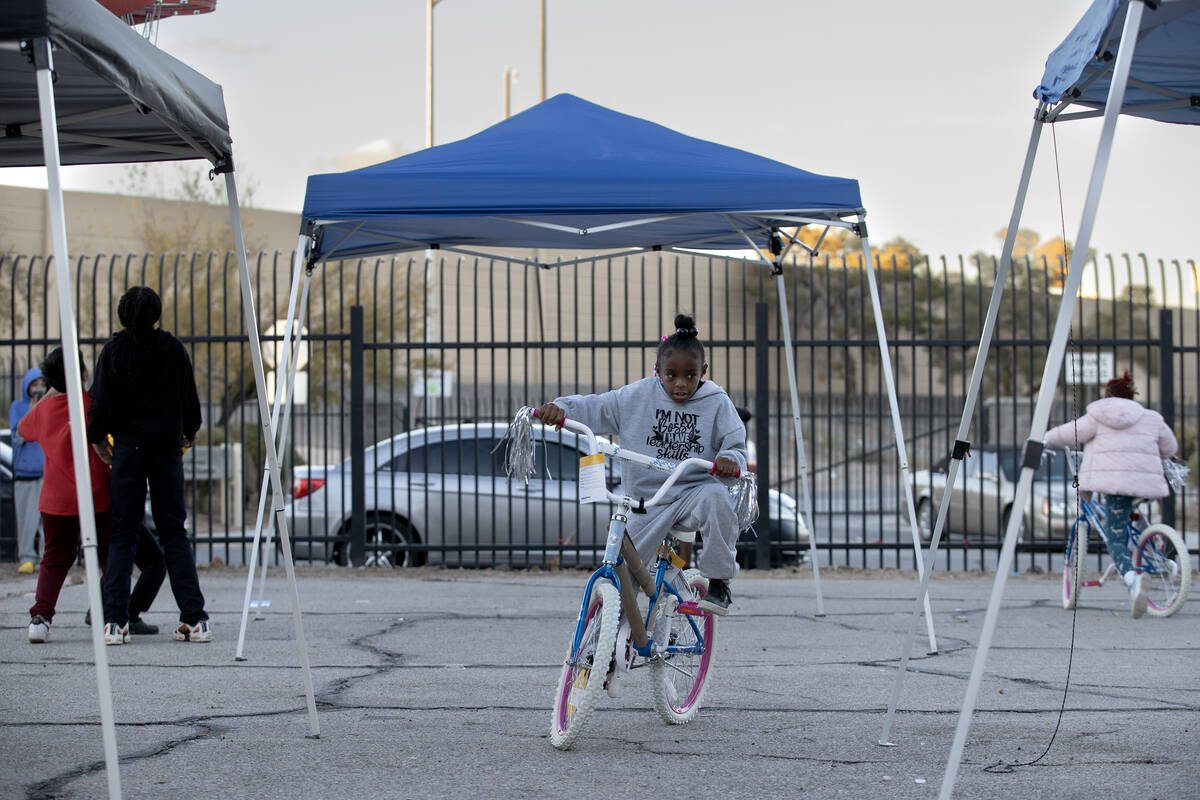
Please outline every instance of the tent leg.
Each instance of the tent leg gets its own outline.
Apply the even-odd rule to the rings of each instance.
[[[272,489],[272,503],[283,546],[286,570],[291,592],[292,609],[298,656],[303,677],[307,703],[311,738],[319,737],[320,732],[315,702],[315,696],[303,628],[302,618],[282,489],[279,465],[266,397],[264,373],[253,293],[250,280],[235,180],[232,172],[227,172],[225,178],[232,226],[238,260],[251,357],[254,369],[258,402]]]
[[[287,374],[287,387],[284,403],[282,423],[279,432],[278,452],[287,452],[291,409],[292,411],[294,387],[300,349],[303,339],[303,328],[306,321],[311,277],[306,269],[303,279],[300,306],[296,324],[295,344],[290,353]],[[274,527],[268,527],[263,549],[263,559],[261,575],[258,588],[258,602],[255,619],[264,619],[264,599],[267,570],[266,556],[273,550],[274,543],[273,539]]]
[[[925,573],[905,443],[894,378],[875,273],[873,257],[866,230],[864,215],[860,214],[858,218],[861,231],[865,270],[867,274],[883,371],[890,407],[902,482],[905,493],[912,540],[919,576],[924,583]],[[929,654],[934,654],[938,652],[931,609],[927,593],[923,602],[926,622]]]
[[[1034,473],[1040,460],[1041,444],[1044,437],[1066,349],[1069,333],[1114,137],[1116,124],[1122,106],[1144,6],[1144,2],[1130,2],[1128,7],[1104,113],[1102,128],[1079,231],[1072,256],[1052,339],[1041,380],[1029,436],[1025,445],[1021,472],[1013,502],[1014,508],[1022,509],[1029,501]],[[1009,521],[972,669],[939,793],[939,800],[947,800],[951,798],[998,615],[1006,581],[1022,520],[1021,516],[1011,514]]]
[[[977,351],[977,355],[946,477],[946,487],[954,487],[964,457],[969,451],[970,443],[968,437],[977,402],[1000,304],[1011,265],[1011,258],[1042,130],[1039,107],[1039,114],[1034,123],[1019,186]],[[922,605],[926,601],[929,584],[952,495],[951,491],[945,491],[941,500],[924,565],[920,588],[912,612],[902,655],[878,744],[889,747],[894,716],[900,700],[903,682],[911,656],[913,642]]]
[[[784,344],[784,358],[788,372],[791,407],[797,453],[797,460],[800,478],[801,503],[800,511],[809,532],[810,561],[812,565],[817,608],[815,616],[824,616],[823,598],[820,581],[819,568],[819,556],[815,544],[816,534],[812,516],[812,505],[799,406],[798,389],[784,278],[782,270],[777,270],[775,274]]]
[[[53,83],[53,65],[49,40],[42,38],[34,42],[34,55],[48,193],[60,328],[66,377],[73,468],[92,622],[91,628],[101,720],[106,775],[110,800],[121,800],[121,789],[110,678],[103,636],[104,623],[95,521],[84,414],[79,346],[72,295],[70,270],[60,169],[59,145]]]
[[[235,656],[235,660],[243,662],[245,636],[257,559],[259,555],[267,493],[269,482],[268,464],[264,458],[264,476],[262,480],[255,530],[250,552],[250,559],[246,587]],[[283,352],[290,361],[290,340],[298,290],[299,276],[301,269],[303,238],[302,236],[294,258],[292,281],[289,296]],[[283,381],[277,379],[271,418],[272,434],[277,435],[277,426]],[[261,618],[261,608],[256,615],[256,619]],[[266,556],[264,550],[264,581]]]

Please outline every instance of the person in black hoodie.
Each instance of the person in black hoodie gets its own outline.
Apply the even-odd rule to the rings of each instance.
[[[191,446],[201,423],[200,407],[191,360],[181,341],[157,327],[162,308],[159,296],[149,287],[134,286],[121,297],[117,311],[123,330],[116,332],[99,354],[90,393],[92,400],[88,418],[88,438],[94,448],[112,467],[110,490],[113,527],[103,588],[106,644],[118,645],[129,641],[128,610],[131,575],[148,484],[152,513],[164,553],[167,573],[181,616],[173,637],[179,641],[210,642],[211,634],[192,551],[185,527],[186,516],[181,448]]]

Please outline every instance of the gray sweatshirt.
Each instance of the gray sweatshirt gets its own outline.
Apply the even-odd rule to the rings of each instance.
[[[577,395],[557,398],[553,402],[564,410],[568,417],[585,424],[601,435],[618,436],[621,447],[661,458],[679,460],[694,457],[713,460],[721,456],[735,461],[743,472],[747,469],[746,429],[726,391],[712,381],[703,381],[693,396],[685,403],[678,403],[667,394],[657,377],[649,377],[599,395]],[[666,478],[662,473],[622,462],[620,466],[623,483],[621,491],[635,498],[650,498]],[[670,501],[686,489],[714,479],[699,469],[684,474],[664,499]]]

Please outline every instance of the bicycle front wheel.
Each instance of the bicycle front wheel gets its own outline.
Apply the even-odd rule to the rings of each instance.
[[[578,739],[602,692],[605,678],[613,661],[620,610],[619,594],[615,586],[604,579],[596,582],[585,618],[583,633],[578,648],[573,651],[570,645],[556,691],[551,730],[551,741],[554,747],[563,750],[570,749]]]
[[[1062,601],[1064,609],[1072,609],[1076,607],[1081,584],[1082,571],[1085,563],[1087,551],[1087,541],[1091,526],[1084,524],[1074,524],[1069,532],[1063,568]]]
[[[670,603],[660,601],[660,610],[656,615],[653,633],[654,643],[685,648],[694,648],[701,639],[696,635],[698,630],[703,641],[703,652],[666,652],[650,661],[654,703],[656,709],[662,719],[669,724],[685,724],[694,718],[700,707],[706,688],[714,651],[717,620],[713,614],[705,612],[695,615],[678,613]],[[696,570],[687,570],[684,575],[687,584],[691,589],[691,597],[684,595],[684,600],[698,600],[707,590],[708,581]]]
[[[1136,551],[1132,553],[1134,569],[1143,575],[1142,580],[1149,581],[1147,613],[1152,616],[1167,617],[1177,612],[1186,601],[1191,579],[1191,559],[1182,537],[1171,527],[1162,524],[1150,525],[1138,538]]]

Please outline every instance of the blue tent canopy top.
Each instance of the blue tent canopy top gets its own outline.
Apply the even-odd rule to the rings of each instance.
[[[807,221],[838,221],[863,213],[857,181],[814,174],[747,152],[687,136],[648,121],[612,111],[569,94],[561,94],[472,136],[355,171],[309,176],[302,218],[316,236],[311,261],[434,247],[472,246],[580,249],[696,247],[706,249],[747,248],[739,227],[763,246],[774,227],[794,227]]]
[[[1161,0],[1156,4],[1147,6],[1142,18],[1128,86],[1121,110],[1124,114],[1179,124],[1200,124],[1200,0]],[[1096,109],[1077,116],[1099,116],[1104,108],[1110,85],[1112,65],[1122,34],[1122,25],[1130,0],[1095,0],[1067,38],[1049,55],[1041,82],[1034,92],[1035,99],[1048,104],[1062,103]],[[1051,118],[1061,118],[1059,108]]]

